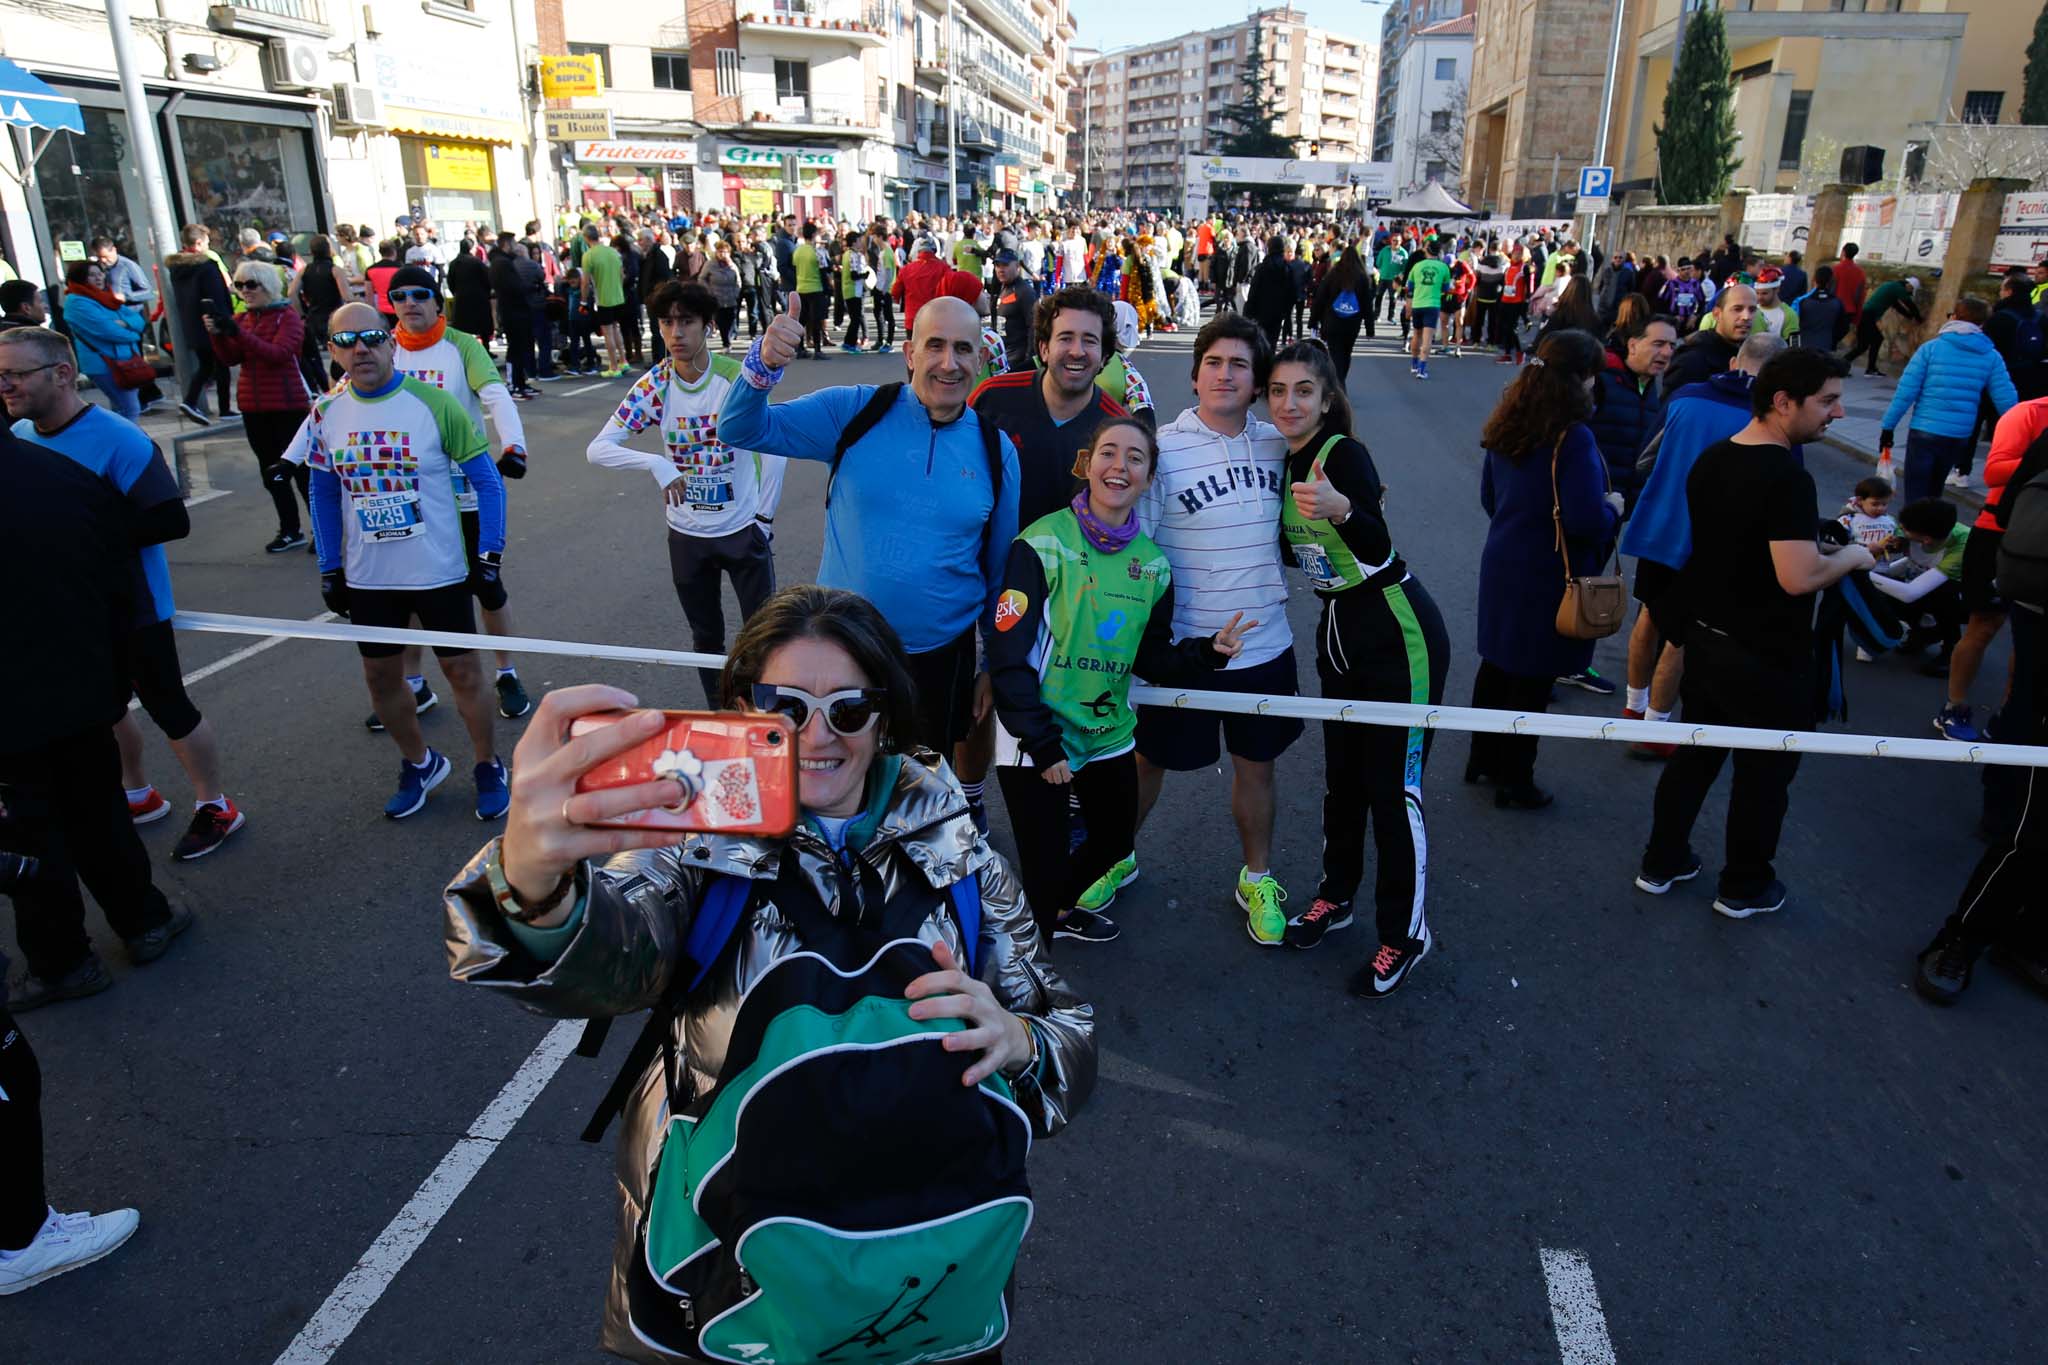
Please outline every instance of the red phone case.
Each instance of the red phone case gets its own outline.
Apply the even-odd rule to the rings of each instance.
[[[679,807],[644,810],[593,823],[603,827],[781,836],[793,830],[798,817],[796,731],[785,716],[681,711],[664,711],[668,726],[648,741],[592,767],[577,782],[578,793],[607,790],[672,777],[685,783],[685,800]],[[570,724],[571,738],[615,724],[636,712],[622,710],[581,716]]]

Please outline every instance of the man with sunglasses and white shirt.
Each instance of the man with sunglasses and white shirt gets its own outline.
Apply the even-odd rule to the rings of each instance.
[[[441,291],[428,270],[409,265],[394,274],[387,293],[397,320],[394,357],[396,370],[453,396],[477,430],[483,432],[486,415],[499,438],[498,472],[506,479],[523,478],[526,466],[526,441],[518,409],[494,361],[477,337],[448,325],[442,314]],[[473,579],[470,586],[481,608],[486,633],[503,637],[517,634],[510,615],[505,585],[501,579],[485,585]],[[498,652],[495,686],[500,714],[510,720],[523,716],[533,708],[508,652]],[[456,494],[472,562],[477,555],[477,493],[456,470]],[[424,680],[420,647],[406,647],[406,675],[413,688],[416,709],[423,712],[438,701]],[[374,714],[364,722],[372,732],[384,728]]]
[[[345,373],[344,383],[316,399],[301,436],[306,451],[322,596],[329,609],[361,626],[405,629],[415,620],[426,630],[473,633],[472,586],[495,586],[505,542],[505,493],[483,435],[451,395],[395,369],[393,337],[373,307],[353,302],[336,311],[330,323],[329,353]],[[391,820],[413,815],[452,769],[449,760],[426,745],[397,644],[361,643],[358,647],[374,709],[403,755],[399,788],[383,809]],[[434,647],[475,749],[476,815],[481,820],[501,819],[510,804],[507,772],[494,751],[492,708],[473,650]],[[457,498],[457,472],[477,495],[477,549],[468,549]]]

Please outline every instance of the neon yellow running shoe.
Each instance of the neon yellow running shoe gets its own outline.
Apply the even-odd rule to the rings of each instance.
[[[1080,896],[1076,908],[1098,914],[1114,901],[1119,890],[1135,881],[1140,874],[1134,852],[1115,864]]]
[[[1277,879],[1270,874],[1251,880],[1247,869],[1241,868],[1236,891],[1236,903],[1247,912],[1246,931],[1254,942],[1262,946],[1280,946],[1284,940],[1286,928],[1286,916],[1280,905],[1288,895]]]

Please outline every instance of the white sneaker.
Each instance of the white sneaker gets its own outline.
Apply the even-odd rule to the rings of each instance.
[[[0,1260],[0,1295],[17,1293],[50,1278],[97,1261],[121,1246],[139,1227],[139,1212],[125,1207],[96,1216],[85,1212],[60,1214],[53,1209],[29,1247]]]
[[[1945,486],[1955,488],[1963,488],[1969,486],[1969,476],[1960,470],[1951,470],[1945,480]]]
[[[1867,650],[1860,646],[1855,648],[1855,660],[1861,663],[1868,663],[1873,662],[1873,657]]]

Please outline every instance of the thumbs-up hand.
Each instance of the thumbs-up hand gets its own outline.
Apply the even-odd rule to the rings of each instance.
[[[1291,491],[1298,512],[1306,519],[1340,521],[1347,519],[1352,507],[1351,501],[1332,486],[1326,478],[1319,476],[1314,481],[1292,483]]]
[[[764,332],[761,344],[761,362],[772,369],[779,369],[789,364],[803,348],[805,332],[802,324],[788,314],[781,314],[771,320]]]

